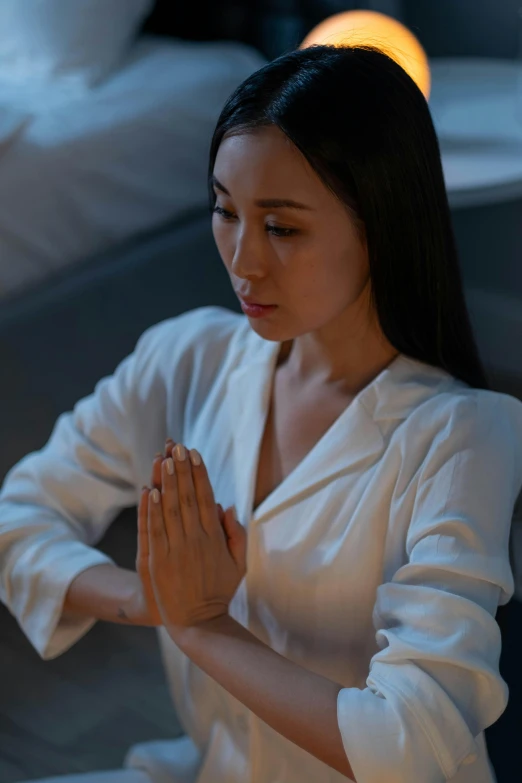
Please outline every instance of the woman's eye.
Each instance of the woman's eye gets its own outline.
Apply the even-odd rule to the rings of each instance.
[[[233,214],[219,206],[216,205],[213,210],[213,212],[218,214],[225,219],[229,219],[233,217]]]
[[[281,237],[288,237],[293,235],[297,233],[297,229],[288,229],[282,228],[272,225],[267,225],[266,230],[276,236]]]
[[[298,233],[298,229],[292,229],[282,228],[268,223],[265,227],[266,231],[278,237],[288,237]],[[213,212],[218,214],[225,220],[230,220],[236,217],[234,214],[217,205],[213,208]]]

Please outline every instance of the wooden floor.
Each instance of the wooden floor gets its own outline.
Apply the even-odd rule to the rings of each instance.
[[[145,740],[172,738],[183,733],[178,722],[168,693],[155,630],[99,622],[71,649],[54,660],[42,661],[5,607],[0,604],[0,783],[13,783],[53,775],[121,767],[125,753],[131,745]],[[133,509],[125,513],[115,521],[100,546],[121,566],[132,568],[135,556],[136,515]]]

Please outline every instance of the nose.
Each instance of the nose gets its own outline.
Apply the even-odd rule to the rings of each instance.
[[[233,254],[230,270],[232,274],[241,279],[250,279],[261,278],[266,275],[266,260],[259,243],[252,234],[248,235],[246,231],[238,232]]]

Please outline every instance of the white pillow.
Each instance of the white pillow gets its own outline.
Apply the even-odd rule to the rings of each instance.
[[[108,76],[127,51],[135,34],[154,4],[154,0],[0,0],[0,82],[32,83],[67,82],[82,88],[92,87]]]

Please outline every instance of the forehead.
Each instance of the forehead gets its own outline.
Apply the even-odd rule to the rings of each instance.
[[[283,186],[291,184],[293,188],[300,188],[308,192],[313,188],[317,188],[318,177],[302,154],[281,130],[273,125],[263,128],[225,137],[221,143],[217,153],[214,169],[215,176],[234,195],[233,191],[239,187],[241,190],[262,189],[269,196],[280,195]]]

